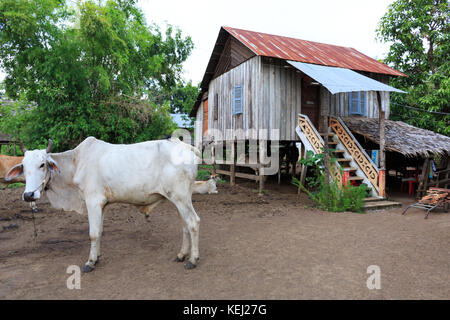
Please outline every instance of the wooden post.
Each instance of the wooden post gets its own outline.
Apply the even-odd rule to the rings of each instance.
[[[324,181],[325,185],[329,185],[329,178],[330,174],[329,167],[329,147],[328,142],[329,122],[328,111],[329,105],[325,105],[322,109],[323,113],[323,120],[324,142],[324,172],[325,176],[324,177]],[[324,96],[321,103],[326,104],[329,102],[329,99],[325,99],[325,97]],[[329,96],[328,94],[327,97]]]
[[[379,172],[379,196],[384,198],[386,197],[385,186],[386,176],[385,178],[386,172],[386,170],[382,169],[380,169]]]
[[[385,186],[385,180],[386,176],[385,173],[386,169],[385,154],[385,113],[382,109],[382,103],[380,91],[377,91],[378,108],[379,114],[379,120],[380,152],[379,154],[380,158],[379,181],[379,195],[382,197],[386,197]]]
[[[261,162],[259,162],[258,165],[259,183],[258,197],[259,196],[263,196],[264,182],[263,168],[262,167]]]
[[[306,165],[302,164],[301,169],[300,179],[300,183],[303,185],[305,185],[306,176],[307,172],[307,168],[308,168]],[[303,144],[302,146],[302,154],[306,160],[307,157],[307,153],[306,148]],[[300,194],[302,188],[298,187],[298,192],[296,193]],[[304,149],[304,153],[303,151]]]
[[[427,157],[424,161],[422,168],[422,173],[419,181],[419,185],[417,189],[417,194],[416,196],[417,198],[421,198],[425,193],[427,188],[428,182],[429,169],[430,163],[430,159],[428,158]]]
[[[230,165],[230,185],[233,186],[235,185],[235,161],[236,163],[235,156],[235,141],[233,141],[232,145],[231,156],[232,162]]]
[[[211,148],[212,164],[211,166],[212,170],[211,168],[211,173],[212,175],[216,175],[215,164],[215,150],[214,143]]]
[[[264,182],[263,167],[261,164],[262,161],[261,160],[266,153],[265,147],[264,149],[261,144],[262,142],[262,140],[259,141],[259,145],[258,152],[259,150],[258,159],[258,173],[259,177],[258,178],[259,185],[258,196],[263,196]],[[263,142],[264,144],[268,142]]]
[[[348,186],[350,181],[349,179],[350,179],[349,171],[348,170],[344,170],[343,173],[343,183],[344,187]]]

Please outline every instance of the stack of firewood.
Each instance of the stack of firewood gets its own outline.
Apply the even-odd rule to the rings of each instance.
[[[439,204],[443,205],[444,204],[450,204],[450,189],[432,187],[427,190],[427,195],[422,198],[419,202],[421,203],[434,205]]]

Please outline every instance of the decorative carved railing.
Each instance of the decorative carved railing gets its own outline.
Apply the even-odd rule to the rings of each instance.
[[[348,152],[373,186],[379,192],[379,174],[378,169],[370,158],[344,123],[341,118],[330,117],[330,126],[340,141],[342,145],[346,148]]]
[[[299,114],[298,119],[298,125],[301,131],[311,146],[313,151],[317,154],[323,153],[324,143],[322,138],[313,125],[307,115]],[[332,163],[329,168],[330,174],[335,182],[340,186],[343,185],[343,179],[340,167],[338,163]]]

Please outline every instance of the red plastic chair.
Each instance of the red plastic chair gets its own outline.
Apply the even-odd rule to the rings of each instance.
[[[409,195],[413,195],[414,193],[414,184],[418,184],[418,180],[419,170],[408,170],[408,175],[410,175],[406,178],[402,178],[401,188],[401,192],[403,192],[404,184],[405,182],[408,183],[408,193]]]

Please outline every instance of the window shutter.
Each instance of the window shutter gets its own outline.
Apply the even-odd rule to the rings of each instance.
[[[363,92],[350,92],[349,95],[349,114],[361,115],[365,114],[365,97]]]
[[[234,115],[243,113],[242,112],[242,86],[234,86],[233,89],[233,113]]]
[[[361,92],[361,115],[362,115],[366,116],[367,108],[367,101],[366,96],[367,92]]]
[[[358,112],[358,93],[356,92],[350,92],[349,95],[349,114],[357,114]]]

